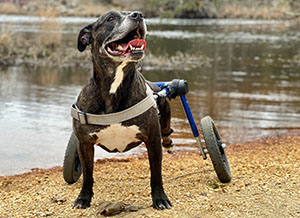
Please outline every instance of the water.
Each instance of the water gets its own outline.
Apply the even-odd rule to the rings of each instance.
[[[166,55],[171,56],[181,52],[188,56],[204,56],[211,59],[210,65],[202,67],[193,66],[186,69],[179,69],[175,67],[167,68],[152,66],[143,67],[143,73],[147,79],[154,81],[163,81],[181,78],[188,81],[190,91],[187,96],[195,119],[200,130],[200,119],[209,114],[215,121],[225,142],[229,144],[245,142],[265,136],[285,132],[292,129],[300,129],[300,37],[299,26],[291,21],[217,20],[167,20],[147,19],[149,32],[147,43],[147,48],[154,55]],[[90,69],[77,67],[48,67],[24,65],[20,66],[1,66],[0,74],[0,175],[9,175],[28,171],[32,168],[44,168],[62,165],[64,150],[71,132],[71,126],[70,107],[78,93],[90,75]],[[191,146],[195,145],[190,129],[178,99],[171,101],[173,117],[172,124],[175,131],[173,137],[176,145]],[[0,16],[0,25],[2,29],[8,22],[10,28],[20,34],[28,37],[40,31],[37,23],[39,19],[35,17]],[[59,18],[64,25],[63,32],[64,40],[74,42],[81,27],[94,20],[92,18]],[[130,152],[122,154],[109,154],[100,148],[96,149],[96,158],[111,157],[140,154],[146,150],[142,147],[138,147]]]

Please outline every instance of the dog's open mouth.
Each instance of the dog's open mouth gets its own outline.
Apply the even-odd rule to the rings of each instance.
[[[146,43],[144,39],[143,40],[144,32],[139,28],[137,28],[129,33],[123,38],[119,40],[110,43],[105,47],[107,51],[110,55],[117,56],[127,56],[131,54],[132,53],[136,53],[143,52],[146,48]]]

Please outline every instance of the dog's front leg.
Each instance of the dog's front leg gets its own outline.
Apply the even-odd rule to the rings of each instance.
[[[152,194],[153,207],[156,209],[163,209],[167,208],[167,209],[171,208],[172,205],[164,191],[162,181],[161,165],[162,161],[162,148],[160,134],[160,129],[159,127],[157,128],[153,128],[152,136],[149,137],[149,140],[147,144],[146,144],[150,166],[151,174],[151,196]]]
[[[94,145],[89,143],[83,143],[79,142],[78,149],[79,157],[81,162],[83,174],[83,183],[81,191],[77,198],[73,204],[73,208],[80,208],[84,209],[90,206],[90,204],[93,194],[93,175],[94,155]]]

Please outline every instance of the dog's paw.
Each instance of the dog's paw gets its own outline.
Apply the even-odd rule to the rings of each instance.
[[[91,199],[92,198],[84,198],[79,196],[74,202],[72,208],[80,209],[84,209],[88,207],[90,207]]]
[[[169,209],[173,206],[172,205],[170,201],[167,196],[163,193],[155,195],[152,197],[153,203],[153,208],[157,209],[158,210]]]
[[[173,142],[171,138],[169,137],[163,137],[163,144],[162,144],[164,148],[172,148],[173,146]]]

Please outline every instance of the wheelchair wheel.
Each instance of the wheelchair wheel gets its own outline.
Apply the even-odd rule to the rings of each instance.
[[[217,175],[219,179],[222,183],[226,183],[230,182],[232,177],[231,174],[229,164],[223,147],[222,146],[222,142],[219,135],[216,127],[211,117],[207,116],[202,119],[201,120],[201,126],[202,132],[209,155],[212,162]]]
[[[66,182],[70,184],[72,184],[76,182],[80,177],[82,173],[81,163],[78,155],[77,148],[78,141],[77,138],[73,132],[72,133],[68,143],[65,153],[63,165],[63,177]]]

